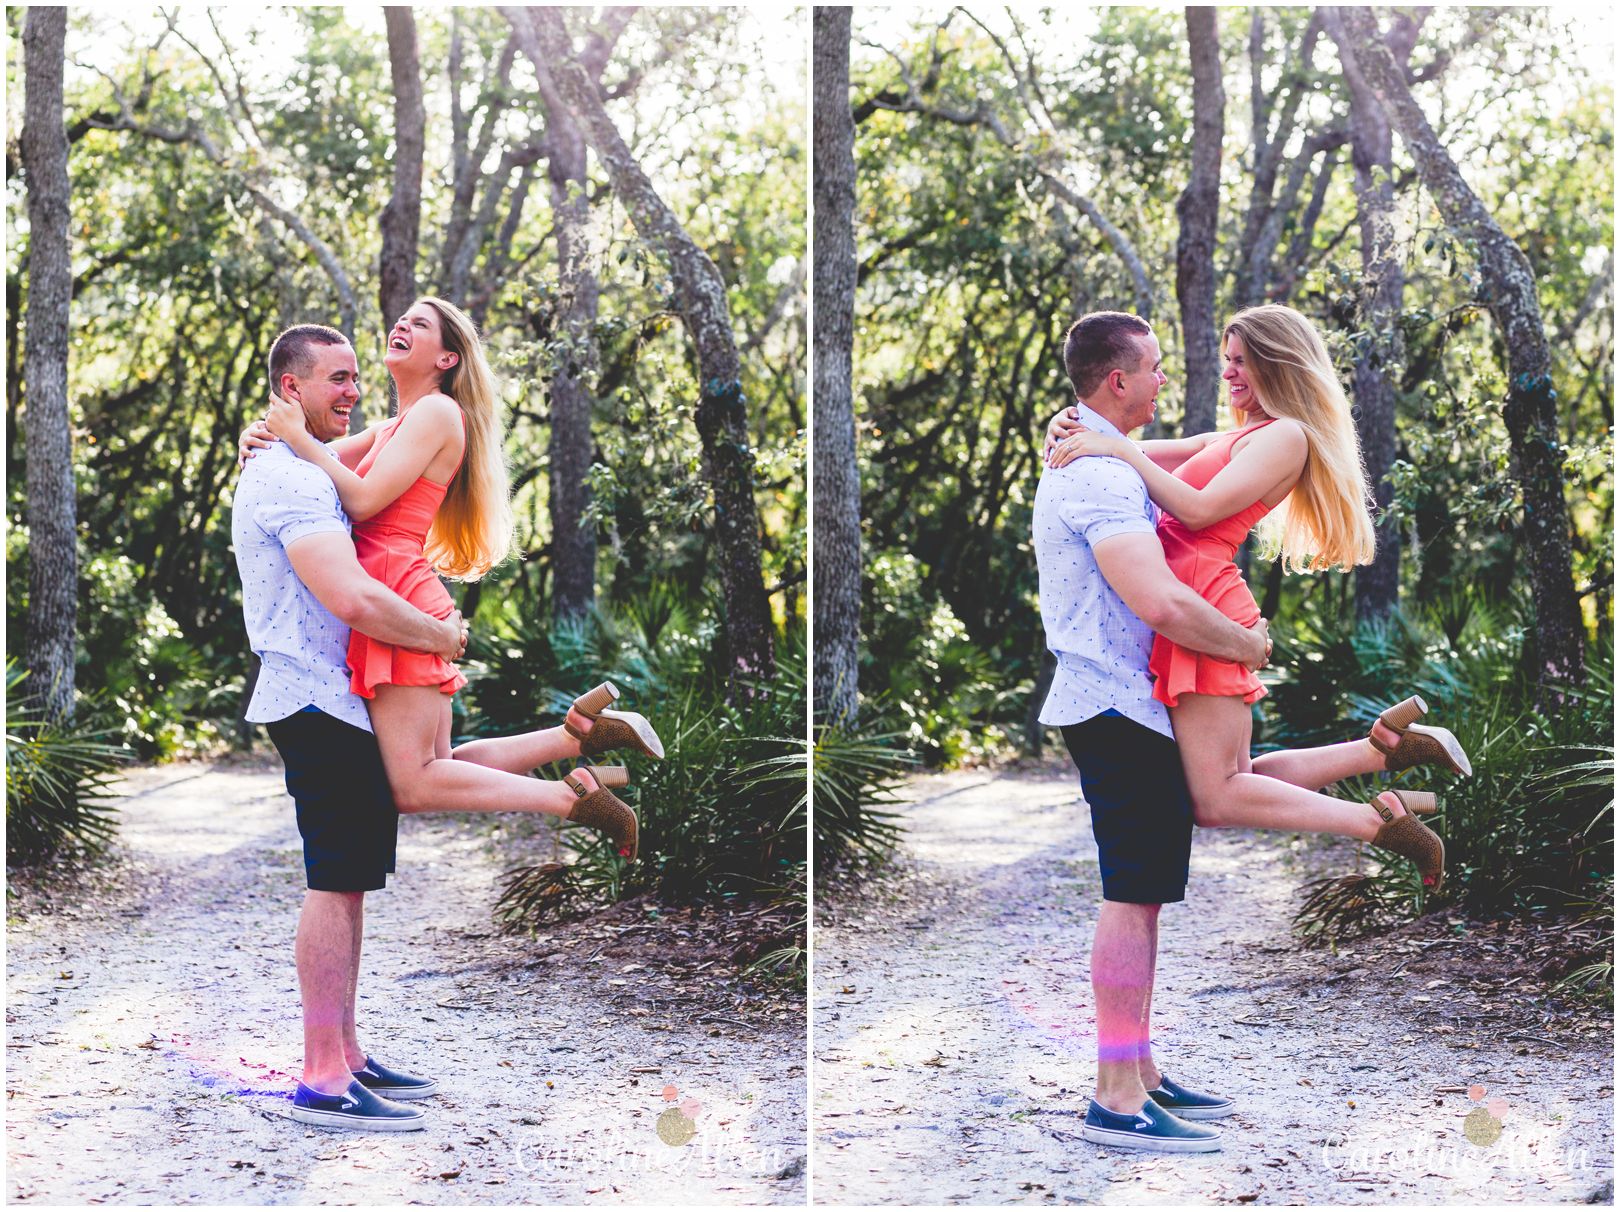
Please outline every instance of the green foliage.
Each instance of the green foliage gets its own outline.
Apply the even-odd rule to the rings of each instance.
[[[813,766],[815,847],[818,870],[825,871],[859,855],[871,859],[883,859],[899,840],[898,814],[881,806],[895,801],[894,791],[901,777],[915,761],[909,751],[895,747],[904,740],[904,733],[882,731],[880,725],[849,729],[818,724]]]
[[[1612,752],[1614,647],[1604,635],[1589,650],[1587,684],[1562,688],[1558,701],[1537,705],[1534,675],[1528,666],[1523,603],[1494,603],[1482,593],[1458,593],[1422,609],[1399,612],[1386,623],[1352,626],[1347,610],[1306,602],[1273,631],[1278,672],[1258,750],[1330,743],[1364,735],[1379,711],[1415,692],[1431,707],[1426,721],[1452,729],[1473,763],[1471,779],[1422,769],[1397,776],[1397,785],[1437,790],[1442,811],[1431,821],[1446,843],[1448,875],[1439,901],[1426,897],[1411,865],[1365,852],[1379,864],[1374,885],[1357,885],[1354,896],[1379,902],[1378,908],[1404,917],[1455,901],[1472,914],[1510,913],[1548,907],[1566,911],[1593,898],[1613,877]],[[1369,799],[1379,784],[1371,778],[1339,789],[1344,798]]]
[[[1176,201],[1186,183],[1192,100],[1183,23],[1177,14],[1115,7],[1081,17],[1060,9],[982,19],[999,31],[1055,131],[1037,134],[1000,47],[960,10],[917,14],[908,28],[856,46],[852,71],[857,129],[859,279],[855,365],[864,549],[862,693],[907,711],[912,743],[932,761],[960,761],[971,740],[1020,719],[1018,691],[1034,683],[1042,645],[1029,523],[1045,422],[1071,398],[1059,353],[1066,323],[1083,311],[1135,308],[1130,279],[1097,228],[1053,199],[1033,169],[1033,154],[1058,151],[1097,208],[1128,235],[1150,276],[1169,385],[1159,394],[1158,436],[1174,436],[1182,410],[1183,352],[1175,311]],[[1441,134],[1483,201],[1531,257],[1551,351],[1572,516],[1575,578],[1592,629],[1612,618],[1612,89],[1576,56],[1563,18],[1546,10],[1435,10],[1412,62],[1454,56],[1436,88],[1444,112],[1469,114]],[[1408,600],[1434,601],[1479,584],[1501,601],[1524,579],[1518,492],[1508,461],[1503,347],[1482,304],[1475,250],[1439,226],[1397,142],[1397,200],[1406,286],[1401,326],[1407,354],[1397,393],[1396,511],[1405,547],[1402,588]],[[1320,218],[1308,232],[1289,211],[1268,255],[1292,267],[1274,281],[1273,300],[1298,306],[1325,331],[1344,372],[1371,337],[1356,314],[1362,276],[1351,158],[1343,150],[1305,165],[1282,155],[1278,193],[1297,169],[1301,204],[1323,174]],[[1266,210],[1250,214],[1249,185],[1285,104],[1252,123],[1250,20],[1221,20],[1229,167],[1217,229],[1218,321],[1244,273],[1245,235],[1257,235]],[[1261,89],[1301,71],[1301,131],[1319,132],[1346,122],[1348,95],[1330,43],[1320,38],[1308,71],[1296,55],[1309,7],[1258,9]],[[987,105],[1021,142],[1009,149],[987,127],[880,109],[873,99],[906,94],[896,61],[905,62],[925,104],[962,114]],[[1326,642],[1317,647],[1321,685],[1343,664]],[[1315,577],[1306,594],[1349,592],[1350,581]]]
[[[926,571],[914,557],[898,552],[875,552],[867,559],[860,688],[868,706],[885,703],[906,743],[930,766],[953,766],[970,755],[982,755],[998,744],[991,725],[1021,716],[1030,683],[1007,685],[992,655],[970,640],[966,629],[945,601],[922,592]]]
[[[512,927],[528,926],[591,900],[614,901],[648,892],[673,903],[733,896],[802,904],[805,863],[806,691],[803,631],[796,629],[779,643],[777,679],[729,702],[722,666],[711,659],[717,622],[702,607],[660,587],[620,609],[600,606],[580,624],[546,630],[518,619],[504,618],[470,650],[467,714],[460,725],[468,735],[493,735],[560,724],[573,697],[606,679],[620,686],[626,706],[647,716],[666,745],[664,761],[623,754],[633,781],[623,796],[639,814],[641,833],[639,862],[629,867],[594,830],[567,826],[561,834],[573,861],[509,871],[499,914]]]
[[[114,807],[105,802],[115,794],[109,788],[130,756],[129,750],[102,740],[111,733],[87,702],[73,721],[47,720],[21,689],[27,674],[8,658],[6,666],[6,824],[8,865],[28,865],[71,856],[92,856],[105,850],[115,835]]]
[[[127,743],[145,760],[218,744],[234,722],[249,665],[229,529],[236,435],[263,406],[270,341],[287,324],[338,322],[338,292],[307,246],[253,201],[251,185],[295,212],[346,267],[357,305],[355,332],[368,419],[382,418],[388,404],[374,278],[381,212],[392,191],[393,92],[381,24],[318,5],[214,25],[202,10],[159,16],[75,10],[68,102],[75,276],[70,387],[81,536],[78,689],[103,701]],[[805,127],[801,81],[767,72],[766,40],[808,25],[808,13],[759,18],[726,9],[640,9],[608,65],[617,121],[672,210],[720,265],[741,353],[764,530],[764,574],[785,627],[802,617],[807,488],[803,472]],[[600,596],[631,614],[671,584],[699,602],[719,581],[692,409],[697,397],[690,338],[678,318],[663,254],[641,243],[594,162],[588,186],[602,295],[595,416]],[[490,356],[503,370],[523,559],[468,590],[466,609],[535,620],[549,617],[548,386],[559,360],[553,202],[533,158],[504,180],[488,173],[467,204],[494,217],[475,253],[466,305],[479,313]],[[418,11],[423,79],[445,81],[456,44],[466,151],[488,164],[544,135],[547,120],[519,55],[510,89],[496,81],[511,27],[495,10]],[[7,271],[8,632],[14,652],[27,630],[22,318],[27,306],[27,238],[21,185],[11,192]],[[456,132],[445,89],[430,88],[418,282],[445,294]],[[227,161],[216,165],[197,145],[87,128],[80,117],[117,114],[116,80],[142,125],[203,132]],[[709,618],[684,670],[661,670],[678,682],[715,655],[716,633]],[[525,725],[556,703],[523,688],[508,715]],[[20,85],[20,9],[8,10],[8,69]],[[582,35],[593,16],[570,10],[569,20]],[[501,237],[511,258],[494,271]]]
[[[1301,888],[1307,898],[1292,919],[1307,946],[1330,946],[1365,935],[1374,929],[1395,920],[1397,909],[1378,875],[1358,872],[1314,881]]]

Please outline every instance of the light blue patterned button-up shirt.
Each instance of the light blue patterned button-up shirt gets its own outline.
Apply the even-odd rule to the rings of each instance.
[[[351,692],[346,655],[351,630],[327,610],[295,574],[285,551],[290,544],[313,533],[349,532],[350,525],[332,481],[323,470],[297,457],[284,442],[258,450],[241,473],[232,504],[232,539],[242,587],[243,613],[251,648],[263,664],[245,718],[252,722],[274,722],[312,705],[334,717],[370,732],[372,727],[363,700]]]
[[[1105,580],[1096,562],[1092,547],[1103,540],[1122,533],[1155,533],[1159,515],[1138,472],[1120,459],[1086,456],[1058,469],[1044,469],[1035,498],[1032,530],[1039,571],[1039,600],[1049,648],[1059,660],[1051,688],[1039,717],[1043,724],[1058,726],[1080,723],[1111,710],[1166,736],[1173,736],[1165,706],[1153,699],[1147,668],[1154,635]],[[1080,419],[1086,428],[1122,438],[1116,427],[1084,404],[1076,402]]]

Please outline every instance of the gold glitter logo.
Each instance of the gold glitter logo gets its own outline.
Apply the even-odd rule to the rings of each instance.
[[[695,1099],[690,1097],[667,1109],[657,1118],[656,1125],[657,1136],[667,1145],[677,1147],[688,1143],[696,1133],[697,1127],[695,1121],[701,1110],[701,1104]],[[677,1089],[674,1085],[665,1085],[661,1095],[665,1102],[675,1103],[681,1098]]]
[[[1503,1129],[1503,1119],[1509,1108],[1507,1101],[1499,1097],[1492,1099],[1484,1106],[1474,1108],[1464,1120],[1463,1134],[1470,1143],[1482,1148],[1490,1147],[1501,1137]],[[1485,1098],[1486,1090],[1484,1086],[1475,1084],[1468,1091],[1469,1097],[1477,1103]]]

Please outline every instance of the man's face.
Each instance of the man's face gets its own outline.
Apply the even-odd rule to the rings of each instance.
[[[302,406],[310,432],[324,443],[347,434],[350,415],[360,396],[356,355],[351,345],[314,345],[315,359],[307,376],[283,375],[283,396]]]
[[[1157,337],[1152,334],[1135,337],[1143,356],[1136,372],[1121,371],[1123,391],[1122,401],[1125,424],[1121,424],[1121,431],[1127,433],[1149,422],[1155,413],[1157,392],[1168,381],[1162,370],[1162,355]]]

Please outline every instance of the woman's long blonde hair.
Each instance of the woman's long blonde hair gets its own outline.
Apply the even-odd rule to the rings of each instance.
[[[1243,309],[1231,318],[1222,333],[1222,352],[1233,334],[1241,340],[1247,381],[1267,414],[1294,420],[1307,432],[1308,452],[1301,476],[1279,511],[1281,523],[1264,536],[1294,571],[1310,571],[1372,563],[1377,538],[1368,506],[1370,495],[1350,406],[1325,345],[1316,328],[1300,313],[1282,305],[1265,305]]]
[[[443,348],[459,355],[456,365],[442,374],[438,389],[459,404],[465,423],[465,446],[462,465],[452,481],[430,527],[424,549],[425,556],[438,572],[453,580],[476,580],[510,554],[514,530],[508,469],[504,449],[504,423],[497,382],[485,356],[476,326],[467,314],[447,300],[425,296],[416,301],[431,306],[440,317]]]

